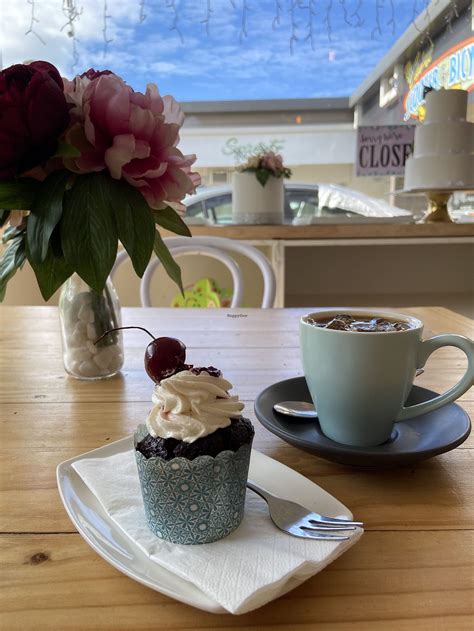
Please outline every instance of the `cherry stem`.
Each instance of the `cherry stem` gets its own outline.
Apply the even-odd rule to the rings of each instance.
[[[128,329],[136,329],[141,330],[145,332],[154,340],[155,338],[148,330],[142,327],[136,326],[126,326],[122,327],[118,327],[110,329],[105,332],[98,338],[94,341],[94,345],[95,345],[105,337],[109,334],[116,331]]]

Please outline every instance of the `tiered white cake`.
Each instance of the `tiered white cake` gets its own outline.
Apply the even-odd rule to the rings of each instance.
[[[406,161],[405,172],[405,191],[421,190],[435,191],[439,190],[474,189],[474,123],[466,122],[467,101],[468,93],[463,90],[442,90],[428,92],[426,99],[426,115],[424,124],[415,129],[414,154]]]
[[[284,212],[284,188],[283,179],[270,176],[264,187],[259,183],[254,172],[236,172],[233,176],[233,196],[232,200],[233,212],[233,222],[239,224],[283,224]]]

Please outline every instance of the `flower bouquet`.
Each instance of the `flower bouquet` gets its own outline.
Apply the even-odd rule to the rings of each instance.
[[[284,166],[282,156],[271,151],[257,153],[249,158],[246,163],[239,166],[233,176],[233,187],[232,208],[233,222],[237,224],[282,224],[284,220],[284,186],[283,179],[291,177],[291,170]]]
[[[259,183],[264,187],[270,177],[281,178],[291,178],[291,170],[283,165],[283,161],[282,156],[271,151],[267,151],[250,157],[246,162],[238,167],[238,172],[249,172],[254,173]]]
[[[135,91],[113,72],[89,70],[71,81],[62,78],[54,66],[42,60],[25,65],[14,65],[0,72],[0,224],[3,228],[4,253],[0,260],[0,301],[4,297],[8,281],[28,260],[34,271],[45,301],[75,272],[96,293],[102,292],[116,258],[119,240],[128,253],[136,273],[141,278],[154,250],[169,275],[182,288],[180,270],[160,236],[157,225],[176,233],[191,236],[178,211],[183,208],[180,202],[200,184],[200,176],[190,170],[196,156],[183,154],[176,148],[184,115],[172,96],[161,97],[156,86],[150,83],[144,94]]]

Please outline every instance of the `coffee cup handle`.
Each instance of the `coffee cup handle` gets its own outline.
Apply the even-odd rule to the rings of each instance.
[[[420,343],[417,366],[417,368],[422,368],[431,354],[438,349],[447,346],[451,346],[459,348],[466,354],[468,361],[468,365],[465,373],[459,382],[444,393],[428,401],[407,407],[403,408],[396,421],[403,421],[432,411],[456,399],[466,392],[474,384],[474,342],[464,336],[452,334],[446,334],[433,337]]]

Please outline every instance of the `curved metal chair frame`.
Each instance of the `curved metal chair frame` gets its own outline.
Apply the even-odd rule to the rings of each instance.
[[[231,308],[241,307],[243,292],[243,283],[241,270],[236,262],[227,252],[235,252],[243,255],[255,262],[261,271],[264,282],[264,289],[261,308],[273,308],[276,290],[275,274],[266,256],[254,247],[247,244],[222,237],[197,236],[190,239],[186,237],[168,237],[164,240],[171,253],[175,256],[186,255],[203,255],[220,261],[229,269],[233,282],[233,297],[231,303]],[[161,264],[157,258],[151,261],[143,276],[140,287],[140,295],[142,306],[151,307],[150,288],[151,280],[156,268]],[[112,278],[119,267],[129,255],[123,250],[118,255],[111,273]]]

